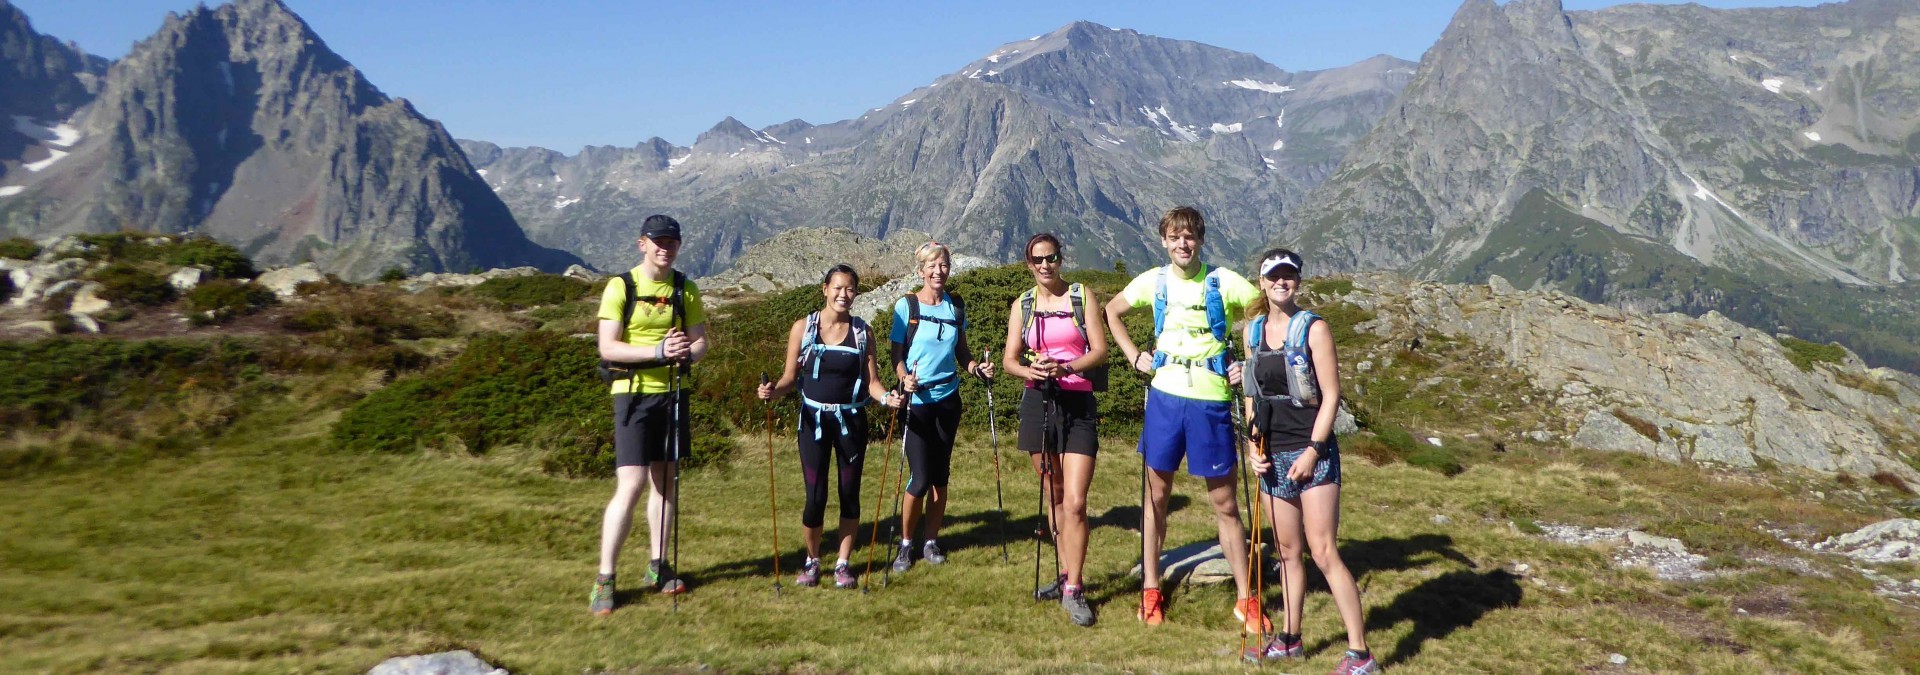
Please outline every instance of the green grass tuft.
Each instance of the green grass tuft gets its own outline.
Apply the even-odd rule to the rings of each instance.
[[[468,289],[467,293],[499,301],[505,308],[514,309],[561,304],[578,299],[588,291],[589,286],[586,282],[558,275],[540,274],[531,276],[503,277],[489,279]]]
[[[1788,336],[1779,338],[1779,342],[1787,359],[1802,371],[1811,371],[1815,363],[1841,364],[1845,356],[1845,350],[1838,344],[1820,344]]]

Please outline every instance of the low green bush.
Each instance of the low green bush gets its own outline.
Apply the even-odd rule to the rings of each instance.
[[[406,270],[398,267],[391,267],[382,271],[378,277],[378,280],[383,283],[388,283],[406,280],[408,277]]]
[[[0,391],[10,392],[0,399],[0,427],[19,428],[50,427],[89,411],[113,412],[163,405],[187,388],[227,390],[251,374],[247,367],[258,363],[258,354],[251,346],[236,340],[198,341],[180,340],[52,339],[29,342],[0,342]]]
[[[0,258],[5,258],[23,260],[30,260],[36,257],[41,251],[40,247],[31,240],[21,237],[0,240]]]
[[[91,279],[102,284],[101,297],[112,302],[142,306],[153,306],[167,303],[175,298],[176,290],[165,278],[129,263],[113,263],[91,275]]]
[[[216,279],[198,285],[188,292],[185,299],[191,321],[199,325],[218,324],[252,313],[277,302],[277,296],[270,290],[255,284],[228,279]]]
[[[468,289],[467,293],[493,299],[510,309],[560,304],[580,298],[590,287],[586,282],[558,275],[540,274],[531,276],[511,277],[501,277],[487,280]]]
[[[215,277],[221,279],[249,279],[258,275],[258,271],[248,257],[232,246],[204,236],[189,236],[164,247],[160,253],[164,262],[174,266],[184,266],[197,265],[205,268]]]
[[[1783,348],[1786,358],[1802,371],[1811,371],[1815,363],[1823,363],[1840,364],[1845,357],[1845,349],[1839,345],[1831,343],[1821,344],[1790,337],[1781,337],[1778,341]]]
[[[598,358],[594,343],[558,333],[538,330],[475,337],[462,355],[419,374],[404,378],[366,397],[344,413],[331,432],[332,441],[340,448],[378,452],[408,452],[449,439],[457,440],[468,452],[480,454],[507,444],[528,444],[544,449],[543,467],[553,473],[572,476],[609,476],[613,470],[611,396],[594,374]],[[691,467],[723,462],[731,453],[731,430],[712,407],[696,398],[689,412],[696,435],[687,463]],[[688,385],[696,392],[708,389],[696,380]]]

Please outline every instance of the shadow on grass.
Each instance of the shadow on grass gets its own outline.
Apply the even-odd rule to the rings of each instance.
[[[1366,618],[1366,630],[1371,634],[1408,622],[1412,622],[1412,630],[1396,643],[1391,653],[1379,656],[1383,665],[1405,662],[1417,655],[1428,641],[1443,638],[1456,631],[1470,626],[1494,610],[1519,606],[1523,594],[1517,575],[1498,569],[1485,573],[1463,570],[1447,573],[1424,582],[1397,595],[1388,605],[1374,609]],[[1315,653],[1344,643],[1344,639],[1329,639],[1314,646],[1311,651]]]

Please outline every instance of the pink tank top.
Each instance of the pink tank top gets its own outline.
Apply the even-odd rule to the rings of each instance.
[[[1089,351],[1089,347],[1071,315],[1042,317],[1037,310],[1032,325],[1024,337],[1027,347],[1031,350],[1042,352],[1056,361],[1064,364],[1082,356]],[[1079,374],[1074,374],[1058,379],[1061,390],[1089,392],[1093,390],[1093,384]],[[1034,388],[1038,386],[1036,382],[1028,381],[1027,388]]]

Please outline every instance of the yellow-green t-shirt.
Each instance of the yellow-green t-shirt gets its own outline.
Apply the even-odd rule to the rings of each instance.
[[[1181,279],[1178,269],[1171,265],[1146,271],[1130,282],[1123,292],[1132,308],[1152,308],[1162,268],[1166,270],[1167,290],[1166,316],[1161,334],[1153,339],[1155,350],[1180,359],[1202,361],[1224,352],[1227,346],[1215,339],[1210,329],[1205,307],[1205,276],[1213,269],[1203,263],[1192,279]],[[1170,362],[1155,372],[1152,387],[1169,394],[1204,401],[1230,401],[1232,395],[1227,379],[1200,366],[1186,366]],[[1245,315],[1247,308],[1261,301],[1259,290],[1239,274],[1223,268],[1215,272],[1220,279],[1219,292],[1229,324],[1229,338],[1233,333],[1232,324]]]
[[[638,266],[632,270],[636,302],[631,318],[621,337],[622,341],[635,346],[651,348],[663,341],[673,323],[670,299],[673,291],[671,277],[664,281],[655,281],[647,278]],[[624,285],[618,277],[609,280],[600,303],[598,319],[619,322],[625,297]],[[697,286],[691,279],[685,281],[683,295],[684,319],[680,324],[689,329],[705,322],[704,308]],[[641,394],[665,393],[671,391],[670,370],[667,366],[641,370],[636,380]],[[611,386],[611,394],[623,394],[632,392],[628,379],[618,379]]]

